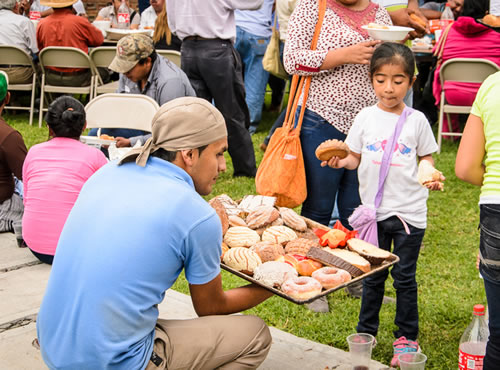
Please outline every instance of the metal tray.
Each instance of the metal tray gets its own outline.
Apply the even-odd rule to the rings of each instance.
[[[399,261],[399,257],[391,253],[391,261],[385,261],[380,265],[376,265],[372,267],[371,271],[357,277],[353,279],[348,282],[331,289],[322,291],[321,293],[311,298],[304,300],[298,300],[291,297],[287,295],[278,289],[264,284],[256,280],[251,276],[245,274],[239,271],[233,269],[229,267],[223,263],[221,263],[221,268],[237,276],[262,287],[283,298],[292,302],[296,304],[304,304],[312,302],[316,299],[327,295],[361,280],[380,271],[387,269]]]

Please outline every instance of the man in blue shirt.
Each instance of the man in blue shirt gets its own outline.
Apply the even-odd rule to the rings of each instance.
[[[251,316],[220,316],[245,310],[258,304],[272,295],[266,290],[253,284],[223,292],[220,271],[222,232],[220,220],[215,212],[201,196],[209,194],[220,173],[226,170],[224,153],[227,148],[227,131],[222,114],[208,102],[200,98],[187,97],[174,100],[162,106],[152,122],[152,136],[142,148],[134,149],[118,163],[109,163],[93,175],[84,186],[68,218],[60,238],[49,281],[37,320],[38,337],[43,358],[50,369],[119,369],[218,368],[222,366],[245,369],[257,368],[265,358],[272,344],[269,330],[261,319]],[[158,305],[183,270],[188,281],[193,305],[200,318],[189,320],[158,320]]]

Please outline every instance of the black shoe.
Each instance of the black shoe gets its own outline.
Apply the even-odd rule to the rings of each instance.
[[[16,239],[17,241],[18,247],[21,248],[26,248],[27,246],[27,245],[24,240],[25,239],[20,238],[22,239]]]

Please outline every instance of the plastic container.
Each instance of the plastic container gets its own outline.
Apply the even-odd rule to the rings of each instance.
[[[119,8],[117,14],[118,28],[121,29],[126,29],[130,28],[130,16],[128,8],[126,4],[125,0],[122,0]]]
[[[489,336],[489,332],[487,324],[485,320],[485,310],[484,306],[479,304],[474,306],[473,313],[473,318],[471,322],[464,332],[460,340],[459,349],[459,357],[458,366],[459,370],[483,370],[483,361],[485,354],[487,341]]]

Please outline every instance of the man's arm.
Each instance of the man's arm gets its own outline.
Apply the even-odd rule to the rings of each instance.
[[[196,313],[200,316],[216,315],[237,313],[251,308],[259,304],[273,295],[270,291],[256,285],[252,284],[226,291],[222,289],[222,279],[220,274],[208,283],[200,285],[189,284],[191,297]]]
[[[4,150],[6,157],[7,164],[10,170],[18,179],[22,181],[23,176],[22,171],[23,164],[27,153],[27,149],[25,145],[22,137],[20,133],[16,131],[10,134],[8,138],[4,142]]]

